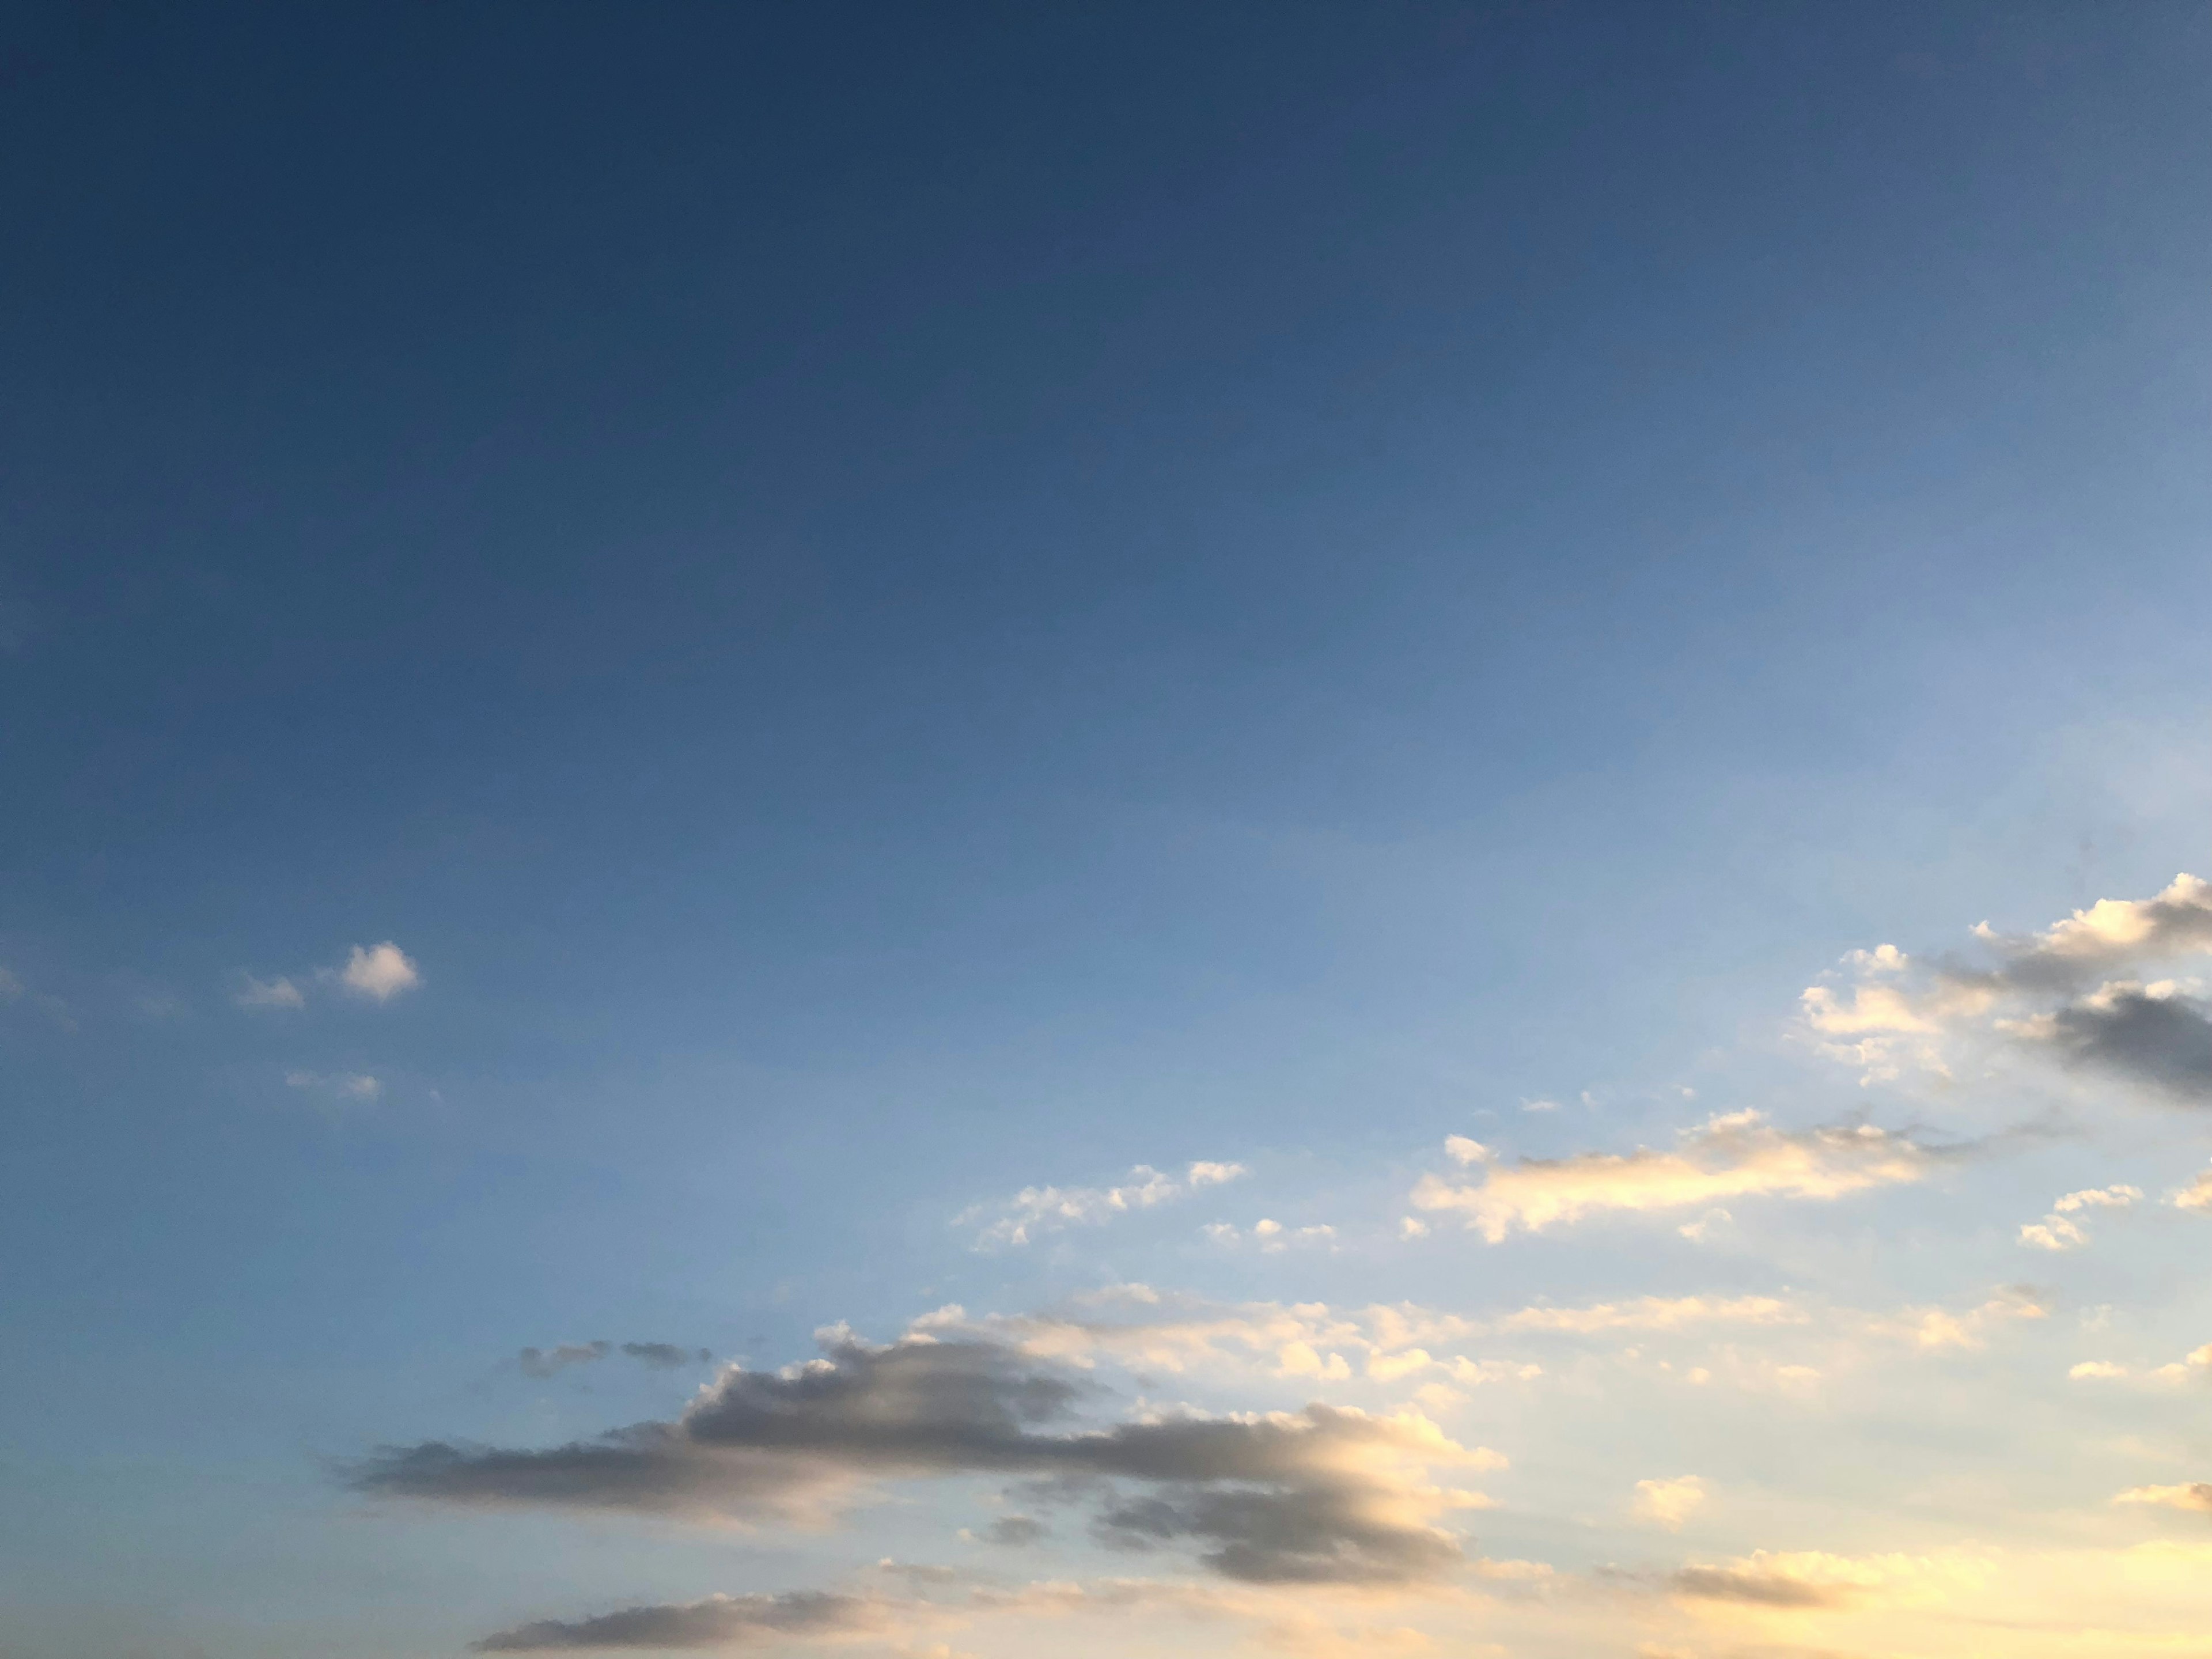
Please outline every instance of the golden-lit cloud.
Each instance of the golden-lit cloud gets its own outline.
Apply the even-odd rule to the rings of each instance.
[[[1776,1129],[1756,1110],[1719,1115],[1682,1133],[1675,1147],[1663,1152],[1643,1147],[1626,1154],[1586,1152],[1559,1159],[1524,1159],[1512,1166],[1487,1161],[1482,1182],[1460,1186],[1431,1173],[1415,1186],[1411,1202],[1425,1211],[1458,1212],[1469,1228],[1495,1243],[1517,1231],[1536,1232],[1604,1212],[1669,1212],[1753,1195],[1828,1200],[1870,1188],[1923,1180],[1932,1166],[1929,1155],[1913,1141],[1871,1125],[1826,1126],[1798,1132]]]

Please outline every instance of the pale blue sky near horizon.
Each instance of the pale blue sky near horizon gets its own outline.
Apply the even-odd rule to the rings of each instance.
[[[317,1583],[349,1613],[319,1652],[440,1654],[531,1610],[697,1593],[701,1544],[362,1519],[330,1472],[382,1443],[562,1438],[666,1412],[709,1373],[604,1365],[528,1379],[523,1346],[651,1340],[782,1364],[836,1320],[883,1339],[940,1301],[1004,1312],[1133,1279],[1228,1299],[1362,1298],[1410,1187],[1453,1133],[1538,1158],[1659,1141],[1709,1111],[1919,1121],[1925,1103],[1805,1066],[1784,1031],[1802,990],[1855,947],[1942,951],[2207,869],[2209,20],[2194,6],[1402,6],[15,9],[0,27],[0,1052],[8,1132],[0,1166],[0,1583],[24,1656],[297,1653]],[[1392,1299],[1601,1297],[1692,1247],[1610,1240],[1392,1258]],[[954,1216],[1038,1185],[1098,1188],[1198,1159],[1247,1164],[1243,1179],[1024,1249],[977,1252]],[[1195,1230],[1263,1217],[1340,1229],[1338,1253],[1224,1252]],[[335,980],[350,951],[394,940],[422,982],[380,1003]],[[1707,1277],[1764,1293],[1790,1265],[1746,1250]],[[2009,1174],[1980,1225],[1996,1263],[2021,1202]],[[295,986],[301,1006],[240,1006],[247,978]],[[1796,1266],[1858,1273],[1840,1239]]]

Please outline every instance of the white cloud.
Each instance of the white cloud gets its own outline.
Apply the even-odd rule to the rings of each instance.
[[[1263,1253],[1280,1253],[1294,1244],[1334,1245],[1338,1231],[1329,1224],[1315,1224],[1291,1230],[1273,1218],[1262,1218],[1253,1224],[1249,1236]],[[1236,1246],[1244,1242],[1245,1235],[1232,1224],[1215,1223],[1206,1224],[1200,1230],[1209,1241],[1225,1246]]]
[[[1709,1493],[1705,1481],[1696,1475],[1668,1479],[1638,1480],[1631,1507],[1632,1514],[1639,1520],[1676,1531],[1708,1501]]]
[[[299,988],[289,977],[280,976],[264,981],[248,973],[241,973],[240,986],[232,997],[234,1004],[242,1008],[298,1009],[304,1006],[305,997]]]
[[[2087,1243],[2090,1235],[2069,1217],[2092,1208],[2127,1208],[2145,1196],[2141,1189],[2130,1185],[2118,1184],[2065,1194],[2054,1201],[2052,1211],[2038,1224],[2023,1224],[2018,1235],[2021,1244],[2051,1251],[2064,1251]]]
[[[1026,1246],[1040,1233],[1068,1226],[1097,1224],[1243,1177],[1249,1172],[1242,1164],[1200,1160],[1191,1164],[1180,1180],[1145,1164],[1133,1167],[1129,1182],[1108,1188],[1033,1187],[1023,1188],[976,1237],[976,1249]],[[978,1205],[953,1218],[954,1226],[970,1224],[984,1214],[987,1206]]]
[[[347,963],[337,972],[338,981],[352,992],[384,1003],[404,991],[418,988],[422,981],[418,966],[395,943],[388,940],[369,947],[352,946]]]
[[[1886,1184],[1919,1181],[1928,1173],[1929,1156],[1915,1143],[1869,1125],[1826,1127],[1796,1133],[1775,1129],[1755,1110],[1712,1117],[1706,1123],[1682,1132],[1677,1150],[1662,1152],[1642,1147],[1631,1154],[1583,1153],[1562,1159],[1525,1159],[1511,1168],[1492,1163],[1480,1186],[1453,1186],[1434,1174],[1424,1177],[1411,1195],[1416,1208],[1461,1212],[1469,1228],[1496,1243],[1516,1229],[1533,1232],[1604,1211],[1649,1212],[1682,1208],[1720,1200],[1760,1194],[1826,1200]],[[1475,1162],[1448,1142],[1448,1150],[1462,1163]]]

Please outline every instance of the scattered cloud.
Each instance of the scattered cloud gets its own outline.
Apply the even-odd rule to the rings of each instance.
[[[1495,1328],[1501,1330],[1547,1331],[1587,1334],[1615,1330],[1662,1331],[1708,1323],[1803,1325],[1811,1316],[1796,1304],[1768,1297],[1715,1298],[1693,1296],[1676,1298],[1644,1297],[1620,1304],[1605,1303],[1577,1308],[1528,1307],[1499,1319]]]
[[[1779,1609],[1828,1609],[1857,1606],[1905,1606],[1941,1602],[1957,1589],[1978,1584],[1988,1573],[1985,1562],[1966,1556],[1913,1556],[1899,1553],[1853,1557],[1818,1552],[1756,1553],[1723,1563],[1687,1565],[1670,1576],[1668,1587],[1683,1600]]]
[[[1293,1229],[1271,1218],[1263,1218],[1252,1225],[1248,1237],[1265,1254],[1280,1253],[1294,1245],[1334,1245],[1338,1231],[1333,1225],[1316,1224]],[[1212,1223],[1201,1227],[1201,1232],[1210,1242],[1233,1248],[1247,1242],[1247,1234],[1232,1224]]]
[[[1705,1480],[1694,1475],[1662,1480],[1638,1480],[1630,1510],[1638,1520],[1673,1530],[1680,1530],[1686,1522],[1705,1505],[1710,1494]]]
[[[1682,1133],[1675,1150],[1638,1149],[1629,1155],[1588,1152],[1560,1159],[1523,1159],[1510,1168],[1497,1164],[1486,1148],[1472,1153],[1448,1142],[1447,1151],[1460,1163],[1489,1164],[1483,1184],[1458,1187],[1433,1174],[1425,1176],[1411,1194],[1416,1208],[1461,1212],[1469,1228],[1495,1244],[1516,1230],[1535,1232],[1597,1212],[1666,1211],[1755,1194],[1826,1200],[1887,1184],[1919,1181],[1931,1167],[1931,1154],[1913,1141],[1869,1125],[1828,1126],[1794,1132],[1776,1129],[1756,1110],[1716,1116]]]
[[[2212,1169],[2199,1172],[2190,1184],[2170,1194],[2166,1201],[2174,1207],[2196,1211],[2212,1211]]]
[[[2138,1486],[2118,1493],[2112,1501],[2118,1504],[2160,1506],[2212,1514],[2212,1481],[2186,1484]]]
[[[242,971],[232,1000],[236,1006],[251,1009],[298,1009],[304,1006],[306,998],[299,988],[288,977],[279,976],[266,981]]]
[[[670,1344],[655,1342],[625,1342],[621,1345],[621,1352],[652,1369],[673,1370],[694,1364],[708,1364],[713,1358],[712,1352],[705,1348],[686,1348]]]
[[[2131,1080],[2174,1099],[2212,1102],[2212,1010],[2181,981],[2128,972],[2212,950],[2212,885],[2185,872],[2149,900],[2102,900],[2036,934],[2008,936],[1983,925],[1973,930],[1982,965],[1912,957],[1887,945],[1844,958],[1845,987],[1816,985],[1802,993],[1803,1023],[1824,1053],[1859,1066],[1869,1082],[1897,1078],[1908,1066],[1948,1076],[1959,1043],[1996,1038],[2070,1066]]]
[[[417,988],[422,982],[418,965],[390,940],[369,947],[354,945],[344,965],[336,972],[338,980],[349,991],[382,1003],[404,992]]]
[[[527,1376],[549,1378],[568,1368],[595,1363],[617,1352],[653,1370],[675,1370],[690,1364],[708,1363],[713,1358],[709,1350],[656,1342],[623,1342],[618,1346],[603,1339],[585,1343],[560,1345],[550,1349],[526,1346],[518,1356],[518,1365]]]
[[[2140,1188],[2129,1185],[2115,1185],[2101,1188],[2084,1189],[2063,1195],[2055,1201],[2051,1212],[2039,1223],[2021,1224],[2019,1236],[2021,1244],[2051,1251],[2063,1251],[2087,1243],[2090,1236],[2071,1216],[2089,1208],[2128,1208],[2145,1196]]]
[[[1073,1225],[1094,1225],[1242,1178],[1250,1172],[1241,1164],[1197,1160],[1178,1179],[1144,1164],[1133,1167],[1129,1182],[1106,1188],[1031,1187],[1021,1190],[976,1237],[976,1248],[1018,1247],[1030,1243],[1039,1233]],[[970,1225],[987,1213],[988,1206],[978,1205],[953,1218],[955,1226]]]
[[[360,1102],[374,1101],[381,1096],[383,1085],[378,1078],[366,1073],[319,1073],[303,1070],[287,1072],[284,1080],[289,1086],[334,1100]]]
[[[472,1652],[515,1653],[642,1649],[743,1649],[788,1644],[795,1640],[878,1633],[889,1626],[892,1607],[883,1599],[812,1592],[716,1596],[690,1603],[635,1607],[572,1622],[544,1620],[494,1634],[470,1644]]]

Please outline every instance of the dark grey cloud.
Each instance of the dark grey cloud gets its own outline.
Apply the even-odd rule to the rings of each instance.
[[[1054,1485],[1066,1500],[1095,1505],[1102,1534],[1133,1547],[1185,1542],[1216,1572],[1248,1581],[1390,1582],[1436,1576],[1461,1560],[1458,1541],[1419,1518],[1443,1505],[1420,1477],[1430,1462],[1479,1462],[1422,1419],[1381,1418],[1315,1404],[1300,1413],[1235,1418],[1171,1417],[1086,1429],[1067,1424],[1084,1390],[1070,1377],[998,1343],[911,1339],[878,1348],[836,1333],[825,1338],[823,1358],[774,1373],[731,1368],[677,1420],[631,1425],[587,1442],[537,1450],[427,1443],[385,1449],[350,1473],[362,1492],[464,1505],[539,1505],[748,1519],[818,1518],[854,1486],[869,1480],[961,1474],[1002,1474]]]
[[[687,1604],[640,1607],[576,1621],[542,1620],[496,1633],[470,1644],[473,1652],[489,1653],[749,1647],[810,1637],[865,1633],[884,1626],[890,1609],[878,1599],[799,1591],[779,1595],[720,1595]]]
[[[2212,1101],[2212,1022],[2203,1005],[2177,994],[2156,996],[2136,987],[2116,987],[2057,1011],[2050,1023],[2051,1039],[2070,1060],[2136,1079],[2179,1098],[2198,1102]]]

